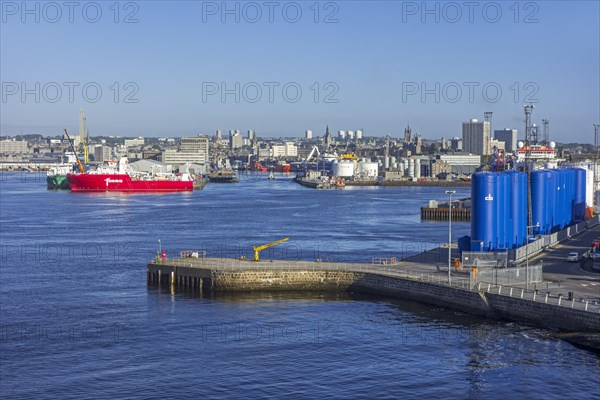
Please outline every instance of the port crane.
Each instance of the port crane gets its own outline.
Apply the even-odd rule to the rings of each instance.
[[[72,142],[69,135],[68,136],[67,130],[68,129],[64,128],[65,135],[66,135],[71,147],[72,152],[75,154],[76,159],[78,168],[80,173],[85,174],[86,172],[84,167],[79,158]]]
[[[254,261],[257,262],[259,261],[259,252],[263,250],[279,244],[285,242],[289,240],[289,238],[284,238],[280,240],[279,240],[259,246],[253,246],[254,254]]]

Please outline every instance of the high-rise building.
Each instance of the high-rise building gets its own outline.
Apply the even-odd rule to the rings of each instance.
[[[463,148],[462,143],[462,138],[456,137],[455,137],[451,139],[451,149],[454,151],[462,151]]]
[[[346,132],[343,130],[339,130],[338,133],[338,138],[341,139],[345,139],[346,137]]]
[[[306,130],[305,137],[307,139],[312,139],[313,137],[313,132],[310,130]]]
[[[215,142],[220,142],[222,139],[222,133],[220,129],[217,129],[215,133],[215,139],[214,137]]]
[[[208,136],[203,135],[199,135],[194,137],[182,137],[181,140],[180,151],[186,153],[198,153],[206,155],[205,159],[208,159],[209,140]]]
[[[170,149],[165,150],[162,154],[162,162],[166,164],[170,164],[176,167],[188,163],[206,164],[209,160],[209,137],[205,135],[200,135],[193,137],[183,137],[181,140],[180,150]]]
[[[109,146],[101,145],[97,145],[94,150],[94,161],[97,162],[104,162],[111,159],[112,157],[112,148]]]
[[[472,119],[468,122],[464,122],[462,125],[463,151],[469,153],[477,155],[491,155],[490,121],[484,121],[480,122],[476,119]]]
[[[356,138],[357,140],[361,140],[363,137],[363,131],[361,130],[357,130],[356,133]]]
[[[243,146],[243,139],[239,130],[231,130],[230,133],[230,149],[233,150],[240,148]]]
[[[496,140],[505,142],[505,151],[515,153],[517,149],[517,143],[518,133],[516,129],[509,129],[508,128],[501,130],[494,130],[494,137]]]
[[[251,142],[255,139],[256,135],[255,136],[255,131],[253,130],[248,130],[247,135],[248,140]]]

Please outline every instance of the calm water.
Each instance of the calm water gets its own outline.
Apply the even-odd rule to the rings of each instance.
[[[437,308],[393,300],[346,294],[238,294],[199,298],[146,287],[145,264],[156,252],[159,240],[169,256],[188,249],[205,250],[211,257],[250,255],[249,246],[290,236],[290,243],[261,254],[265,257],[300,259],[328,258],[337,261],[367,261],[372,257],[406,256],[437,245],[447,237],[447,224],[420,222],[418,208],[430,199],[444,200],[446,188],[356,188],[340,191],[315,191],[301,187],[288,180],[245,179],[237,185],[208,185],[204,191],[185,194],[153,195],[77,194],[45,191],[45,177],[33,174],[1,174],[0,179],[0,230],[2,243],[0,257],[0,395],[4,398],[201,398],[291,397],[296,398],[500,398],[579,399],[599,397],[600,356],[547,337],[547,332],[522,325],[483,320]],[[454,238],[468,233],[469,224],[453,224]],[[468,196],[469,188],[458,188],[457,197]]]

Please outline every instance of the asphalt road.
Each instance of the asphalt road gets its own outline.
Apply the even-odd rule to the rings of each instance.
[[[591,243],[595,238],[600,238],[600,224],[590,230],[582,233],[545,251],[540,255],[532,259],[532,261],[543,260],[543,273],[544,283],[536,286],[542,290],[547,287],[551,289],[553,293],[562,293],[566,296],[569,291],[573,291],[576,298],[584,298],[595,301],[600,301],[600,260],[595,261],[585,260],[590,267],[592,265],[598,269],[594,271],[583,270],[581,263],[569,262],[565,261],[569,252],[576,252],[581,256],[590,249]]]

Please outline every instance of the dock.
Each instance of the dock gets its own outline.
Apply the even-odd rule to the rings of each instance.
[[[449,212],[450,212],[448,203],[439,203],[435,200],[430,200],[429,205],[421,207],[420,211],[421,213],[421,220],[447,222],[449,219]],[[462,200],[453,201],[452,212],[452,221],[467,222],[471,221],[471,208],[470,199],[460,199]]]
[[[345,291],[399,298],[447,308],[489,318],[506,319],[525,322],[562,332],[574,332],[587,334],[600,332],[600,304],[575,298],[567,298],[520,287],[501,286],[478,281],[469,274],[452,271],[452,280],[448,282],[448,270],[434,267],[427,272],[415,271],[402,261],[382,264],[339,263],[315,261],[270,260],[257,262],[225,258],[179,258],[154,260],[147,264],[147,282],[150,287],[168,288],[172,291],[182,291],[200,294],[226,292],[269,291]]]

